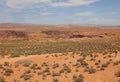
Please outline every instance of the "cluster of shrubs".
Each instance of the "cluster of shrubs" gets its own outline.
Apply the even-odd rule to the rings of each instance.
[[[14,73],[12,69],[8,68],[4,68],[4,74],[5,76],[9,76],[13,73]]]
[[[44,62],[40,65],[42,66],[38,66],[38,64],[32,64],[32,61],[28,60],[22,60],[15,62],[15,67],[18,67],[20,64],[25,67],[29,67],[30,69],[31,70],[27,70],[19,77],[25,80],[26,81],[31,79],[32,77],[33,79],[33,75],[31,73],[32,71],[37,71],[35,72],[34,73],[38,72],[37,73],[38,75],[42,75],[43,80],[45,80],[48,75],[52,75],[53,79],[53,82],[59,82],[59,80],[54,77],[59,76],[62,74],[60,73],[66,73],[64,74],[71,73],[72,71],[72,70],[67,64],[63,64],[63,68],[58,72],[55,72],[54,69],[58,68],[59,67],[61,66],[59,64],[54,62],[54,63],[51,67],[54,70],[52,72],[51,72],[49,67],[47,66],[51,66],[48,63]],[[77,59],[77,62],[71,66],[75,66],[77,67],[76,72],[80,71],[78,69],[79,67],[83,67],[84,68],[84,72],[86,72],[90,74],[96,73],[97,69],[92,67],[90,67],[86,61],[87,61],[89,60],[85,60],[86,56],[85,57]],[[97,55],[89,55],[92,57],[90,61],[95,61],[97,62],[93,63],[98,67],[96,68],[100,68],[100,70],[103,70],[111,63],[109,62],[113,60],[110,60],[100,66],[101,61],[100,60],[96,61],[97,60],[95,58],[99,56]],[[7,66],[10,67],[10,63],[9,62],[5,62],[4,65],[0,64],[0,69],[4,69],[3,73],[5,76],[9,76],[13,73],[14,73],[12,69],[8,68],[4,68],[3,66]],[[77,76],[75,75],[73,75],[73,82],[84,82],[84,76],[81,74]],[[117,61],[112,64],[114,65],[119,65],[120,63],[120,61]],[[117,76],[115,77],[120,77],[120,71],[119,71],[115,74]],[[5,82],[4,78],[2,77],[0,77],[0,82]],[[43,67],[47,68],[45,69],[41,71],[40,71],[42,68]],[[54,57],[56,57],[59,55],[54,55]],[[39,73],[38,71],[39,69]],[[14,82],[16,82],[15,80]]]
[[[107,62],[102,64],[100,70],[105,70],[105,68],[107,68],[110,63],[108,60]]]
[[[53,71],[52,74],[53,77],[58,76],[62,75],[61,74]]]
[[[54,69],[59,67],[59,64],[57,63],[55,63],[52,68]]]
[[[36,64],[32,64],[32,66],[30,66],[31,69],[36,70],[40,70],[42,68]]]
[[[63,64],[63,69],[60,70],[59,73],[65,73],[63,72],[70,73],[72,71],[66,64]]]
[[[81,58],[76,61],[79,62],[82,66],[83,67],[89,66],[88,65],[88,64],[85,60],[84,62],[84,58]]]
[[[84,82],[84,76],[81,74],[77,76],[75,75],[73,75],[73,81],[76,82]]]
[[[44,66],[47,67],[49,65],[45,62],[43,62],[41,66],[44,67]]]
[[[117,61],[113,63],[114,67],[116,65],[119,65],[120,63],[120,61]]]
[[[95,68],[91,67],[86,67],[86,70],[85,68],[84,72],[88,72],[90,74],[96,73],[97,70]]]
[[[77,62],[78,63],[71,65],[74,66],[77,68],[81,67],[81,64]]]
[[[26,81],[27,80],[29,80],[33,77],[30,73],[29,75],[30,71],[27,71],[21,75],[20,78],[22,78]]]

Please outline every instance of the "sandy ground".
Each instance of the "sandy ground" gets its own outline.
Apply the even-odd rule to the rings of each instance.
[[[61,73],[61,76],[52,77],[52,75],[46,76],[48,77],[44,80],[43,81],[43,77],[39,75],[36,74],[38,73],[32,73],[34,76],[34,78],[30,79],[31,82],[35,82],[36,79],[39,82],[53,82],[52,80],[53,78],[57,78],[59,81],[60,82],[75,82],[72,80],[72,76],[75,74],[76,75],[83,74],[85,78],[85,82],[118,82],[118,79],[120,78],[115,77],[115,73],[120,67],[120,65],[116,66],[113,66],[112,63],[104,70],[102,71],[97,71],[97,72],[93,74],[88,74],[86,71],[85,73],[82,67],[77,68],[72,66],[74,64],[75,64],[77,59],[81,57],[80,54],[73,54],[75,55],[70,54],[64,55],[60,54],[56,54],[59,56],[55,56],[55,54],[46,54],[42,55],[33,55],[25,57],[24,56],[16,58],[0,58],[0,64],[3,64],[5,62],[10,62],[12,65],[12,67],[9,67],[14,70],[14,74],[13,74],[10,76],[4,76],[7,82],[13,82],[14,79],[18,79],[22,82],[26,82],[26,81],[25,81],[19,77],[24,71],[29,69],[31,68],[27,67],[20,66],[16,68],[14,67],[14,63],[17,61],[26,60],[30,60],[39,65],[40,65],[44,62],[45,62],[49,65],[48,68],[49,67],[51,71],[55,71],[57,72],[64,67],[62,67],[63,64],[67,64],[72,70],[72,72],[67,74],[63,73],[62,75]],[[96,54],[99,56],[96,58],[96,62],[98,60],[101,60],[103,64],[104,63],[110,59],[114,60],[111,62],[119,61],[120,59],[120,52],[117,57],[114,57],[114,54],[110,54],[112,55],[112,58],[108,58],[104,59],[102,54]],[[89,61],[90,57],[88,55],[85,60],[90,66],[94,66],[94,62]],[[53,69],[52,68],[52,67],[54,63],[58,63],[60,66],[59,68]],[[42,69],[43,71],[46,67],[42,67]],[[76,73],[76,68],[79,71],[77,72]],[[4,75],[0,73],[0,75],[1,75],[3,76]],[[2,72],[1,68],[0,71]],[[30,82],[28,80],[27,82]],[[74,55],[74,59],[73,57]],[[37,70],[36,72],[38,72]],[[106,56],[107,58],[107,55]]]

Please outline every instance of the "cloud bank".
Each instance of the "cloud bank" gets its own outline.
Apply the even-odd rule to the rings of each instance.
[[[32,8],[36,6],[36,5],[39,6],[43,6],[44,4],[44,6],[59,7],[71,7],[80,6],[89,5],[95,2],[99,1],[101,0],[6,0],[6,4],[8,7],[17,9]]]
[[[94,14],[95,13],[91,12],[87,11],[89,12],[81,12],[75,13],[75,16],[83,16],[90,17],[94,15]]]

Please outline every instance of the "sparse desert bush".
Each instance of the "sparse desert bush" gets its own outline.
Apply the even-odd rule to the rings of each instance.
[[[90,61],[95,61],[95,58],[91,58]]]
[[[47,69],[43,70],[43,73],[50,72],[49,68],[45,68]]]
[[[79,70],[77,69],[74,71],[79,72]]]
[[[82,66],[88,66],[88,63],[85,61],[81,61],[83,62],[80,62]]]
[[[90,74],[92,74],[96,72],[96,69],[92,67],[90,68],[88,68],[84,71],[86,71]]]
[[[76,61],[79,62],[84,68],[84,66],[88,66],[88,63],[83,59],[85,58],[81,58]]]
[[[113,59],[109,59],[110,63],[112,60]]]
[[[46,75],[44,73],[42,76],[43,81],[44,80],[46,79]]]
[[[100,70],[105,70],[105,68],[103,67],[101,67]]]
[[[99,65],[99,62],[95,62],[95,65]]]
[[[59,64],[57,63],[55,63],[52,68],[54,69],[59,67]]]
[[[120,70],[116,72],[115,75],[116,77],[120,77]]]
[[[45,62],[43,62],[41,66],[44,67],[42,66],[47,66],[49,65]]]
[[[70,73],[72,70],[66,65],[64,65],[64,69],[63,67],[64,71],[66,71],[68,73]]]
[[[64,73],[64,71],[66,70],[62,69],[58,72],[60,73]]]
[[[106,59],[106,57],[102,57],[105,59]]]
[[[4,75],[6,76],[10,76],[13,72],[13,70],[9,68],[5,68],[4,71]]]
[[[62,75],[61,74],[53,71],[52,74],[53,77],[58,76]]]
[[[83,58],[79,58],[77,61],[77,62],[81,62],[85,60]]]
[[[96,66],[96,68],[100,68],[100,66]]]
[[[59,82],[58,79],[53,79],[53,82]]]
[[[103,54],[104,55],[108,54],[108,52],[106,51],[104,51]]]
[[[74,74],[73,78],[74,82],[84,82],[84,77],[81,73],[80,76],[79,74],[77,78]]]
[[[8,62],[4,62],[4,66],[9,66],[11,64]]]
[[[4,68],[3,67],[2,63],[1,65],[0,63],[0,69]]]
[[[43,72],[39,72],[36,74],[41,75],[43,74]]]
[[[98,60],[98,63],[101,63],[101,60]]]
[[[5,78],[2,76],[0,76],[0,82],[5,82]]]
[[[37,65],[38,64],[31,64],[33,65],[29,67],[32,69],[36,69]]]
[[[105,68],[106,66],[107,68],[110,63],[109,61],[107,62],[103,64],[102,63],[102,67],[104,67]]]
[[[14,79],[13,82],[20,82],[20,80]]]
[[[23,73],[20,77],[21,78],[23,78],[26,82],[26,80],[30,80],[33,76],[30,74]]]
[[[73,80],[77,79],[77,76],[75,75],[74,74],[72,78]]]
[[[45,74],[47,75],[51,75],[51,73],[49,72],[47,73]]]
[[[112,64],[114,65],[119,65],[120,63],[120,61],[117,61]]]
[[[32,64],[34,65],[30,66],[30,68],[36,70],[40,70],[42,68],[36,64]]]
[[[26,75],[27,74],[31,73],[31,70],[25,70]]]
[[[111,58],[112,57],[110,53],[108,56],[108,58]]]
[[[81,67],[81,65],[78,61],[77,63],[72,65],[72,66],[76,66],[77,68]]]

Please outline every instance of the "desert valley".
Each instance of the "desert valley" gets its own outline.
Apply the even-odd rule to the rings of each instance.
[[[28,24],[19,24],[5,23],[1,23],[0,26],[0,82],[120,82],[120,30],[119,26],[102,26],[82,25],[50,25]]]

